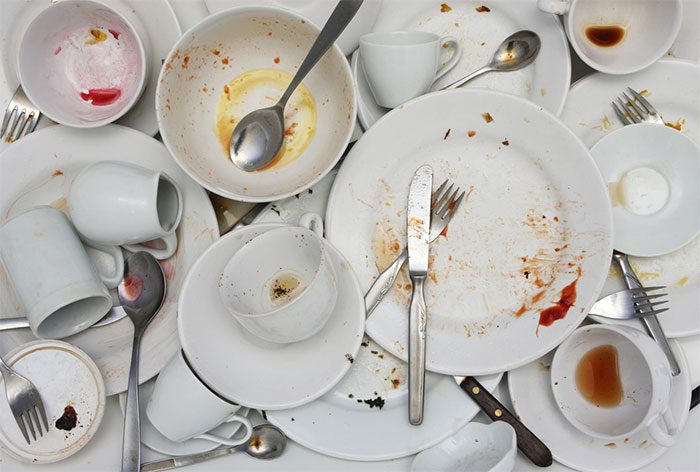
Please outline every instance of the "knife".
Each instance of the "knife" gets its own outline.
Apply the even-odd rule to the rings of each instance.
[[[412,425],[421,425],[423,417],[426,339],[427,312],[424,295],[424,283],[428,273],[429,237],[433,169],[428,165],[423,165],[415,172],[410,185],[408,200],[407,221],[408,259],[409,273],[412,283],[412,294],[409,312],[409,337],[408,348],[409,370],[408,380],[409,396],[409,420]]]
[[[504,421],[512,426],[516,433],[517,441],[517,445],[521,452],[527,457],[536,465],[540,467],[547,467],[552,465],[552,455],[547,446],[506,408],[486,389],[473,377],[462,377],[456,376],[454,379],[462,390],[468,394],[493,421]]]

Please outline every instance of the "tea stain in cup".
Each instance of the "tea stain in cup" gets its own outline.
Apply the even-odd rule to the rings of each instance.
[[[606,48],[608,47],[612,47],[620,43],[624,38],[626,32],[625,28],[619,25],[596,25],[592,26],[588,26],[585,30],[585,35],[590,42],[597,46]]]
[[[292,75],[282,70],[269,68],[247,71],[224,86],[216,110],[215,133],[225,155],[229,158],[229,142],[238,121],[254,110],[275,105],[292,79]],[[310,90],[302,83],[292,95],[285,109],[284,117],[285,127],[285,135],[282,149],[271,163],[258,171],[262,171],[275,167],[281,167],[294,161],[305,151],[313,139],[316,130],[317,110],[315,101]]]
[[[288,303],[303,291],[304,285],[300,278],[290,272],[286,272],[276,276],[269,285],[269,298],[271,303],[275,306],[280,306]]]
[[[600,345],[588,351],[577,364],[575,375],[577,389],[587,401],[599,407],[611,408],[620,404],[623,396],[623,389],[620,377],[618,353],[617,349],[611,345]]]

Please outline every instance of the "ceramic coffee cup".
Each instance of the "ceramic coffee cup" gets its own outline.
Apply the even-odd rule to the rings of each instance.
[[[667,359],[653,339],[643,332],[629,327],[610,325],[589,325],[578,329],[560,345],[555,354],[551,367],[551,384],[555,399],[562,413],[572,425],[584,433],[597,438],[612,440],[630,436],[645,429],[658,444],[664,447],[674,445],[679,430],[669,407],[671,384],[671,374]],[[578,367],[581,361],[591,350],[602,346],[612,346],[616,351],[618,364],[612,372],[616,371],[622,390],[619,404],[611,406],[598,406],[585,397],[582,389],[607,390],[613,378],[602,371],[596,372],[590,362]],[[586,377],[590,381],[588,386],[579,385]]]
[[[682,0],[538,0],[538,7],[543,11],[564,16],[563,21],[569,41],[579,57],[591,67],[602,72],[613,74],[626,74],[635,72],[648,67],[666,54],[679,33],[682,16]]]
[[[146,410],[148,418],[156,429],[169,439],[176,442],[181,442],[193,438],[204,439],[227,446],[235,446],[246,442],[252,434],[252,425],[248,419],[235,414],[241,406],[222,400],[197,378],[190,368],[182,352],[178,352],[163,369],[156,380],[153,392]],[[207,433],[222,423],[239,422],[245,430],[243,437],[232,439]]]
[[[300,220],[300,226],[284,226],[259,235],[234,254],[224,269],[219,288],[223,303],[243,327],[262,340],[274,343],[290,343],[309,338],[321,330],[331,315],[337,299],[337,289],[336,274],[322,238],[323,228],[321,217],[314,214],[304,214]]]
[[[369,85],[376,102],[383,107],[393,108],[428,91],[433,83],[452,69],[460,60],[462,53],[462,47],[456,39],[448,36],[442,38],[432,33],[418,31],[374,32],[360,38],[359,54],[360,60]],[[440,66],[440,56],[444,46],[452,49],[452,55],[444,65]]]
[[[67,208],[75,227],[86,240],[106,245],[121,245],[131,252],[146,251],[158,259],[165,259],[173,255],[177,248],[177,238],[175,231],[180,221],[182,213],[182,199],[180,191],[172,179],[165,174],[128,163],[113,161],[103,161],[91,165],[80,172],[71,185],[67,200]],[[142,243],[159,239],[163,241],[164,248],[158,248]]]
[[[63,338],[88,328],[104,316],[112,307],[112,299],[109,292],[101,280],[74,228],[64,214],[50,206],[41,206],[23,212],[6,222],[0,229],[0,259],[29,321],[33,333],[40,338]],[[123,266],[123,257],[119,248],[112,248],[115,272],[104,280],[114,286],[122,278]]]

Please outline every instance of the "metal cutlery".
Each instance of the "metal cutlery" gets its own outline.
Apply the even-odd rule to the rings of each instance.
[[[459,188],[453,191],[453,184],[446,180],[433,192],[431,200],[432,211],[430,221],[429,242],[432,242],[440,236],[447,226],[458,209],[466,192],[460,192]],[[406,248],[375,280],[365,295],[365,301],[367,316],[371,314],[385,296],[391,289],[402,267],[408,258],[408,252]]]
[[[97,322],[91,326],[94,327],[100,327],[108,325],[121,320],[126,317],[126,314],[122,308],[117,306],[113,308]],[[29,322],[26,317],[15,317],[11,318],[6,318],[0,319],[0,331],[24,328],[30,328]]]
[[[39,109],[33,105],[24,92],[20,84],[16,90],[11,99],[6,109],[0,131],[0,138],[8,142],[13,142],[22,137],[34,131],[38,122],[42,115]]]
[[[31,444],[27,429],[28,428],[33,440],[36,440],[36,431],[38,430],[39,436],[43,438],[42,421],[47,433],[49,429],[46,413],[39,393],[34,385],[28,379],[11,369],[0,356],[0,373],[4,381],[6,396],[10,409],[27,443]]]
[[[624,92],[611,103],[618,117],[624,125],[627,125],[644,122],[665,125],[665,121],[652,105],[639,93],[632,88],[628,87],[627,89],[632,96]]]
[[[659,287],[654,287],[636,288],[624,290],[611,294],[596,302],[589,311],[589,315],[599,316],[611,319],[616,319],[620,320],[640,318],[652,314],[657,315],[668,310],[668,308],[654,308],[666,303],[668,300],[659,300],[659,298],[667,297],[667,293],[647,294],[651,291],[665,290],[666,287]]]

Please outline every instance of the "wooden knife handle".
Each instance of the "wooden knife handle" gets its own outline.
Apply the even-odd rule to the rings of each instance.
[[[531,460],[536,465],[542,467],[549,467],[552,463],[552,456],[551,452],[544,443],[521,422],[508,410],[486,389],[473,377],[467,376],[459,385],[481,408],[493,421],[505,421],[513,427],[516,433],[517,439],[517,445],[521,452]]]

